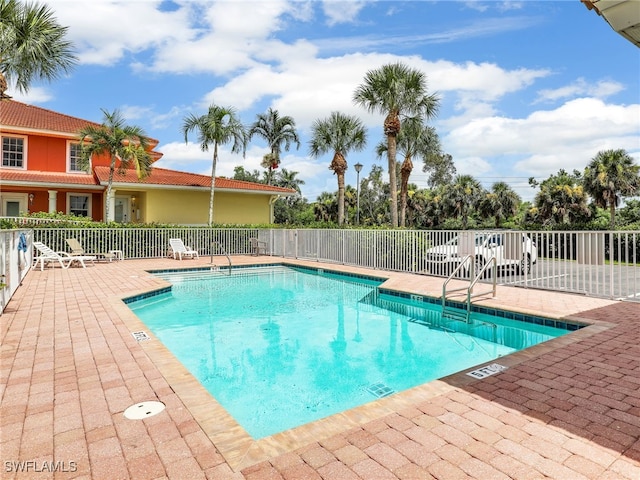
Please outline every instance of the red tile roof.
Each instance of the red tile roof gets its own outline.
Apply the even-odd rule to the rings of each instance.
[[[0,104],[0,127],[13,127],[17,129],[29,129],[75,135],[79,130],[88,125],[100,126],[99,124],[12,100],[2,100]],[[57,172],[34,171],[5,168],[0,168],[0,181],[15,183],[38,183],[55,185],[66,184],[89,185],[107,185],[110,167],[104,166],[95,166],[94,175],[74,174]],[[158,168],[153,168],[150,176],[142,180],[138,179],[134,170],[128,170],[122,175],[115,173],[114,183],[186,187],[210,187],[211,181],[209,176]],[[295,190],[249,182],[216,177],[216,188],[224,190],[249,191],[257,193],[291,195],[295,194]],[[155,161],[163,155],[159,152],[151,151]],[[152,138],[152,145],[157,145],[158,141]]]
[[[81,129],[89,125],[99,126],[99,124],[59,113],[39,107],[25,104],[12,100],[5,100],[0,102],[0,124],[4,126],[20,127],[31,129],[53,131],[63,133],[70,133],[75,134]]]
[[[93,186],[104,185],[108,184],[109,167],[103,166],[98,166],[94,168],[95,176],[87,174],[20,170],[8,168],[0,168],[0,182],[7,184],[32,183],[42,183],[44,187],[64,184]],[[139,181],[134,169],[130,169],[121,174],[115,171],[113,183],[183,187],[198,187],[209,188],[211,183],[209,176],[158,168],[153,168],[150,176]],[[294,190],[285,188],[231,179],[216,177],[216,189],[253,192],[267,194],[292,195],[296,193]]]
[[[0,182],[5,183],[17,183],[15,182],[28,183],[59,184],[90,185],[96,186],[96,182],[94,176],[89,174],[71,174],[60,172],[32,171],[26,170],[19,170],[7,168],[0,168]]]
[[[120,183],[150,185],[181,186],[186,187],[210,187],[211,183],[210,176],[203,175],[160,168],[153,168],[150,176],[139,181],[134,169],[125,170],[124,174],[120,174],[116,171],[114,175],[114,183]],[[274,186],[219,177],[216,176],[215,189],[249,191],[289,195],[296,194],[295,190]],[[109,175],[109,167],[103,166],[95,166],[94,171],[99,183],[107,184]]]
[[[2,100],[0,103],[0,127],[13,127],[45,131],[50,131],[74,135],[80,130],[88,125],[99,127],[99,123],[94,122],[63,114],[39,107],[22,103],[12,100]],[[158,140],[154,139],[150,139],[153,146],[158,145]]]

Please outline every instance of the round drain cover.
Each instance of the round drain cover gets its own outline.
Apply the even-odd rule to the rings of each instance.
[[[124,411],[124,415],[126,418],[134,420],[147,418],[148,417],[153,416],[161,412],[165,409],[165,405],[161,402],[155,401],[149,401],[136,404],[129,407]]]

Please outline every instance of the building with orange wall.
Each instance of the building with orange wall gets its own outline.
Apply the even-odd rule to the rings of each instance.
[[[79,163],[79,142],[78,133],[84,126],[100,124],[11,100],[2,100],[0,104],[0,149],[2,162],[0,166],[0,216],[18,216],[23,213],[56,212],[86,216],[103,222],[106,202],[111,202],[109,221],[202,225],[207,224],[211,181],[209,176],[152,167],[151,175],[139,180],[133,170],[115,174],[112,184],[112,198],[106,198],[110,160],[109,155],[93,158],[90,171],[81,170]],[[295,190],[254,183],[216,177],[214,218],[216,222],[230,224],[273,223],[273,201],[281,196],[296,195]],[[158,141],[151,138],[148,149],[155,163],[163,154],[154,150]]]

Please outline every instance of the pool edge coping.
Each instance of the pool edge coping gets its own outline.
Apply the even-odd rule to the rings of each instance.
[[[616,325],[584,318],[573,315],[563,317],[586,326],[568,334],[528,348],[441,378],[365,404],[334,415],[257,440],[252,438],[183,365],[168,348],[153,335],[150,340],[137,342],[227,462],[232,470],[236,472],[278,455],[289,452],[384,417],[398,410],[463,387],[479,380],[466,374],[489,363],[499,362],[508,368],[548,352],[602,332]],[[166,285],[113,297],[117,304],[116,310],[125,325],[131,332],[144,331],[149,329],[126,304],[125,299],[168,288]],[[346,273],[331,265],[312,267],[284,261],[267,264],[256,263],[242,267],[252,267],[279,265],[328,270],[341,274]],[[383,288],[384,282],[390,278],[381,273],[369,277],[380,279],[383,283],[377,288]],[[527,315],[549,318],[550,317],[526,311]],[[191,266],[170,271],[195,270]],[[150,275],[157,270],[143,270]],[[402,292],[395,287],[391,290]],[[207,266],[197,270],[207,270]]]

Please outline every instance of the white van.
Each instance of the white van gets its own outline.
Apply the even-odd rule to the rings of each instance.
[[[426,250],[426,264],[427,272],[438,275],[449,275],[463,260],[465,256],[473,254],[477,271],[493,258],[496,258],[496,268],[506,270],[508,267],[519,273],[530,272],[532,264],[537,262],[537,248],[535,242],[524,233],[512,232],[462,232],[443,244]]]

